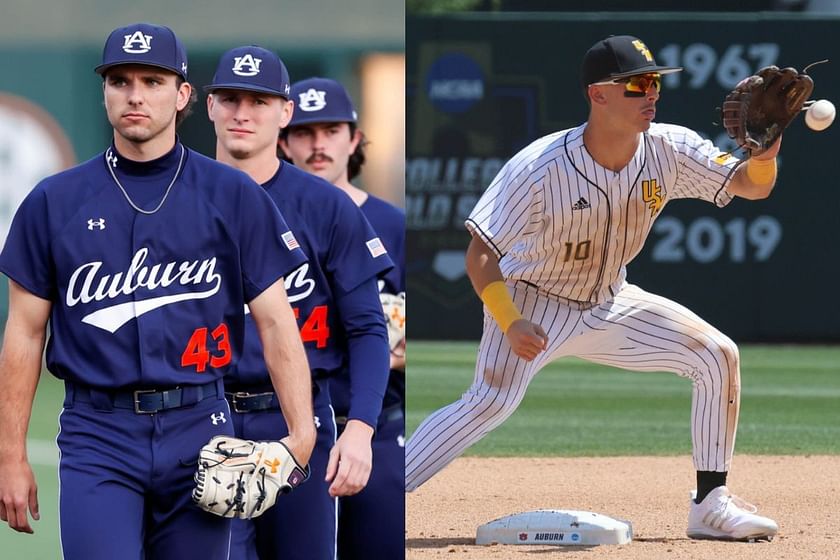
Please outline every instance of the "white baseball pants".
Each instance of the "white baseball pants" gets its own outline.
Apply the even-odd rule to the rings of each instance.
[[[691,422],[693,461],[697,471],[728,471],[733,453],[740,400],[739,350],[733,341],[684,306],[626,283],[614,298],[596,306],[583,305],[543,295],[530,285],[508,283],[515,304],[527,319],[542,326],[548,336],[548,348],[530,363],[513,354],[504,335],[486,311],[473,384],[459,400],[435,412],[424,420],[406,444],[406,491],[416,489],[509,417],[519,405],[532,378],[549,362],[565,356],[575,356],[594,362],[635,371],[667,371],[689,378],[693,384]]]

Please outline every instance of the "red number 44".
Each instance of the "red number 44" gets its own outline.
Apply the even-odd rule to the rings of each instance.
[[[208,328],[204,327],[196,329],[191,336],[181,357],[181,367],[195,366],[196,372],[203,373],[208,363],[214,368],[222,367],[230,363],[232,358],[228,327],[223,322],[213,330],[210,334],[221,355],[213,355],[207,348]]]
[[[315,342],[317,348],[322,348],[326,347],[330,332],[327,316],[328,314],[328,306],[315,306],[308,317],[300,327],[300,334],[303,342]],[[293,308],[295,318],[299,320],[300,314],[300,308]]]

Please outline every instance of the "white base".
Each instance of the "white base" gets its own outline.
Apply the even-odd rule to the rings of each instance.
[[[608,544],[626,544],[632,541],[632,527],[630,522],[618,520],[593,512],[568,510],[537,510],[512,515],[495,520],[478,527],[476,539],[476,544],[551,545],[586,546]]]

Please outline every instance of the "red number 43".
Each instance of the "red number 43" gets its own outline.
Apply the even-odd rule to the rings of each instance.
[[[181,357],[181,367],[195,366],[196,372],[203,373],[208,363],[214,368],[222,367],[230,363],[232,358],[228,327],[223,322],[213,330],[210,335],[216,344],[217,350],[222,354],[218,356],[211,354],[207,348],[208,328],[204,327],[196,329],[191,336]]]

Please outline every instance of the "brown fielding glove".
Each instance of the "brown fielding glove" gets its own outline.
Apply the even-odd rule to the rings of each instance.
[[[810,76],[789,67],[780,70],[777,66],[768,66],[759,70],[756,74],[743,80],[727,95],[722,108],[722,122],[729,135],[752,157],[763,153],[775,142],[800,111],[813,90],[814,84]]]

